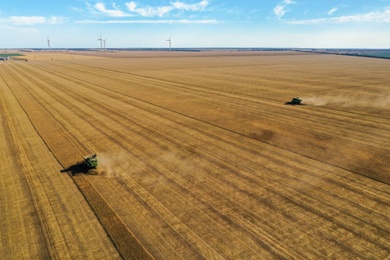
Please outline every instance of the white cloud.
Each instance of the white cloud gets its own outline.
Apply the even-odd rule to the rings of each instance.
[[[336,8],[332,8],[332,9],[328,11],[328,15],[331,15],[337,11],[338,11],[338,8],[334,7]]]
[[[33,16],[12,16],[8,18],[0,19],[0,22],[13,25],[29,25],[27,26],[38,25],[51,24],[51,25],[55,24],[59,24],[63,22],[65,18],[52,16],[53,17]]]
[[[202,0],[201,2],[194,4],[187,4],[183,2],[178,1],[171,3],[176,9],[188,11],[199,11],[203,10],[207,7],[209,3],[208,0]]]
[[[388,8],[382,11],[377,11],[371,12],[364,14],[359,14],[353,15],[343,16],[328,18],[323,18],[303,20],[296,20],[288,21],[285,23],[294,24],[318,24],[331,23],[335,24],[352,23],[366,23],[370,22],[385,23],[390,23],[390,7],[388,7]]]
[[[285,6],[281,5],[277,5],[273,10],[278,19],[281,19],[283,17],[286,12],[285,10]]]
[[[161,17],[165,15],[167,13],[175,9],[173,8],[175,7],[171,6],[152,7],[148,6],[143,8],[138,8],[136,3],[134,2],[128,2],[130,3],[126,3],[126,5],[129,11],[135,13],[144,17],[148,17],[157,16]]]
[[[118,9],[115,5],[114,3],[113,8],[115,9],[106,9],[105,4],[101,3],[96,3],[94,7],[95,7],[96,10],[103,14],[107,15],[111,17],[125,17],[130,15],[128,14]]]
[[[278,19],[280,19],[285,15],[287,11],[286,8],[288,5],[295,4],[295,2],[291,0],[285,0],[281,2],[272,10]]]
[[[103,14],[112,17],[123,17],[137,15],[144,17],[162,17],[171,12],[175,10],[190,11],[201,11],[205,9],[209,4],[209,0],[203,0],[199,2],[194,4],[188,4],[184,2],[180,1],[171,2],[170,5],[162,6],[140,6],[134,1],[129,2],[125,4],[128,10],[124,11],[122,10],[114,4],[112,9],[107,9],[104,3],[100,2],[96,3],[93,7],[88,4],[87,5],[91,12],[99,14]]]

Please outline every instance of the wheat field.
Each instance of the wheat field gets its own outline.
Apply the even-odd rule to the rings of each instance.
[[[46,258],[113,259],[314,259],[324,258],[347,259],[385,259],[390,257],[390,100],[390,64],[388,60],[294,52],[205,52],[196,53],[184,52],[101,52],[27,53],[27,61],[7,61],[0,64],[0,135],[2,142],[0,157],[1,166],[0,203],[1,216],[0,259],[42,259]],[[97,153],[99,161],[97,169],[87,174],[75,172],[73,167],[84,155]],[[290,106],[283,104],[296,96],[302,97],[305,106]]]

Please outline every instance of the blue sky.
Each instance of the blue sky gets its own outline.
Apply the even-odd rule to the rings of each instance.
[[[328,48],[390,48],[390,0],[242,0],[238,1],[214,0],[105,0],[98,1],[80,0],[54,0],[50,1],[22,0],[0,0],[0,48],[46,48],[48,37],[52,48],[100,48],[98,38],[107,39],[106,44],[107,48],[134,47],[157,48],[169,46],[167,40],[172,34],[172,47],[271,47]]]

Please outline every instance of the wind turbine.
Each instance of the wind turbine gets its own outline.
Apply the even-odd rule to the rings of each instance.
[[[102,34],[100,34],[100,38],[96,40],[99,41],[100,41],[101,49],[103,48],[103,43]]]
[[[165,40],[169,42],[169,51],[171,51],[171,34],[169,38],[170,39]]]
[[[47,42],[49,50],[50,51],[51,51],[50,40],[48,35],[47,38]]]

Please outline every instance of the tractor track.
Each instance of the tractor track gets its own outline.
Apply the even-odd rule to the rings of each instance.
[[[217,161],[213,161],[209,158],[213,158],[211,154],[207,155],[208,154],[202,154],[203,157],[208,158],[209,162],[218,165],[218,163]],[[175,142],[171,139],[169,140],[166,135],[165,137],[169,143],[173,143]],[[162,135],[164,133],[160,132],[156,132],[151,136],[153,136],[156,134]],[[145,150],[144,149],[145,147],[138,147],[139,151]],[[236,170],[235,169],[234,172],[236,175],[237,173],[239,177],[240,172]],[[143,129],[150,129],[150,126],[143,126]],[[180,142],[176,142],[176,145],[178,145],[184,141],[182,139]],[[205,204],[208,204],[212,201],[207,201],[206,199]],[[301,205],[302,202],[295,202],[299,205],[297,206]],[[116,111],[111,110],[110,113],[111,114]],[[75,93],[72,95],[77,95],[77,93],[76,92],[72,92]],[[187,189],[187,190],[191,190],[191,187]],[[95,106],[96,106],[100,105],[96,103]],[[71,98],[75,98],[77,96],[74,96]],[[149,156],[151,157],[154,155],[152,154]],[[108,109],[108,107],[105,107],[105,109]],[[132,124],[135,122],[131,122]],[[207,133],[203,133],[206,134],[207,136]],[[234,169],[231,169],[229,170],[233,170]],[[198,195],[195,196],[199,196],[199,193]],[[89,100],[90,102],[92,101],[90,100]],[[117,116],[119,116],[118,113]],[[129,118],[126,119],[129,120]],[[224,166],[222,165],[221,165],[219,166]],[[240,168],[242,166],[241,164]],[[161,172],[162,171],[158,172],[161,173]],[[270,192],[270,190],[267,191]],[[220,147],[219,149],[221,149]],[[215,160],[214,158],[213,160]],[[260,182],[259,184],[261,184]],[[232,212],[231,214],[233,214]],[[126,128],[126,125],[125,126]]]

